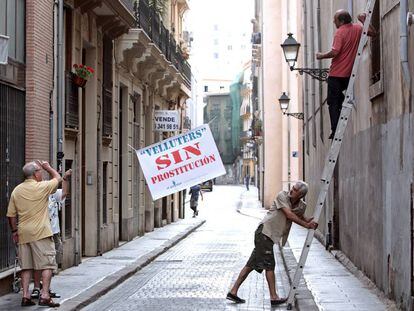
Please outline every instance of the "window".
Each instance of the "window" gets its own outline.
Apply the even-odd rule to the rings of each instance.
[[[113,47],[113,41],[109,37],[105,36],[103,40],[103,86],[102,90],[103,94],[103,136],[112,136],[112,85],[112,69]]]
[[[218,26],[216,23],[213,27],[215,31],[218,31]]]
[[[25,0],[2,0],[0,3],[0,34],[9,36],[9,57],[21,63],[25,62]]]
[[[213,55],[215,59],[218,59],[219,58],[219,54],[218,53],[214,53]]]
[[[381,36],[380,34],[371,38],[371,84],[375,84],[376,82],[380,81],[381,77]],[[380,1],[376,1],[373,12],[371,22],[372,26],[377,30],[380,30],[381,23],[380,8]]]
[[[103,174],[102,181],[103,185],[102,190],[103,188],[103,194],[102,196],[103,202],[102,206],[103,214],[102,220],[103,224],[107,224],[107,194],[108,174],[107,176],[108,163],[109,162],[105,161],[103,163]]]
[[[219,44],[219,40],[218,39],[214,39],[214,45],[218,45]]]
[[[205,85],[204,88],[204,92],[208,92],[208,85]]]
[[[227,48],[229,51],[232,50],[232,45],[229,45]]]

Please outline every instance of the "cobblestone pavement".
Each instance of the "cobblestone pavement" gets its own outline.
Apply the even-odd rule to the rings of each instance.
[[[257,226],[258,219],[237,213],[237,209],[240,205],[240,196],[246,191],[244,187],[232,186],[214,187],[213,192],[205,194],[200,207],[200,217],[205,217],[207,222],[188,237],[116,288],[83,310],[271,310],[267,285],[264,275],[252,272],[240,289],[239,295],[248,301],[244,304],[237,305],[224,298],[230,286],[247,260],[253,246],[253,233]],[[288,288],[288,281],[278,253],[277,260],[277,284],[280,296],[285,296]],[[272,310],[287,310],[285,306]],[[257,191],[252,186],[251,191]]]

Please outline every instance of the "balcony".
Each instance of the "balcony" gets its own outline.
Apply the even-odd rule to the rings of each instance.
[[[82,14],[88,12],[93,12],[97,19],[97,25],[102,27],[102,31],[111,38],[114,39],[127,32],[131,28],[135,26],[135,19],[132,0],[74,0],[74,9],[80,9]]]
[[[248,131],[244,131],[240,132],[240,139],[242,142],[246,142],[250,140],[252,138],[252,134],[250,130],[246,130]]]
[[[154,10],[149,5],[148,0],[140,0],[139,3],[134,3],[134,8],[136,20],[136,26],[144,31],[157,48],[163,53],[165,57],[178,71],[182,76],[184,81],[182,82],[191,90],[191,67],[185,58],[183,53],[173,37],[170,33]]]

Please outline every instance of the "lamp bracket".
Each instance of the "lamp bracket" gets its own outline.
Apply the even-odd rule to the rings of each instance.
[[[296,70],[298,71],[300,75],[304,75],[302,74],[305,73],[316,79],[320,81],[326,81],[329,75],[329,69],[325,68],[321,69],[317,68],[294,68],[292,65],[290,68],[291,71]]]

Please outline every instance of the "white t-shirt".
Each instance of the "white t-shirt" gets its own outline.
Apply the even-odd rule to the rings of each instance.
[[[65,199],[62,200],[62,189],[58,189],[57,191],[49,196],[49,206],[48,204],[49,215],[51,227],[53,234],[61,233],[60,232],[59,220],[59,216],[58,212],[62,209],[61,208],[65,201]]]

